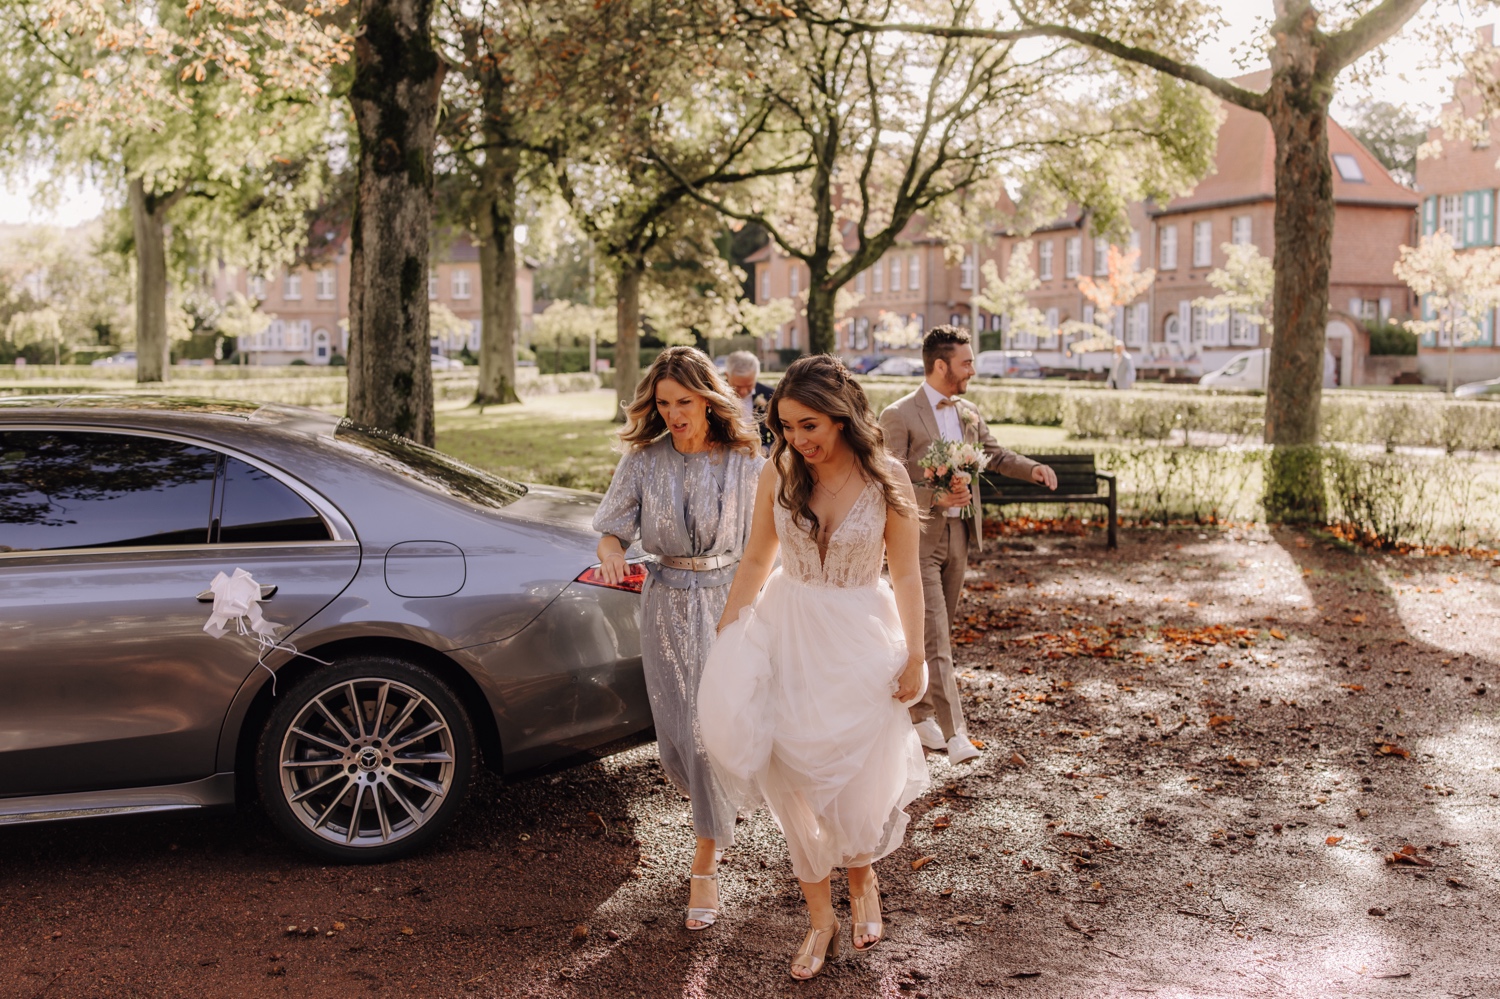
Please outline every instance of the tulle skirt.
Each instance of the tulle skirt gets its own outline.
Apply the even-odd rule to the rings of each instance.
[[[842,588],[804,584],[776,570],[755,605],[722,631],[705,662],[697,703],[701,742],[722,785],[738,807],[748,811],[765,803],[785,835],[794,872],[802,881],[819,882],[835,868],[870,864],[900,847],[909,820],[903,809],[927,787],[928,777],[922,749],[905,707],[893,697],[907,653],[892,591],[884,581],[872,587]]]

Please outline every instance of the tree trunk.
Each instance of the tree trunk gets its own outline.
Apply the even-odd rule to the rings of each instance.
[[[161,383],[168,369],[169,347],[166,325],[167,285],[165,250],[165,224],[167,210],[176,199],[174,194],[163,197],[146,193],[143,178],[135,177],[128,182],[128,199],[133,225],[136,261],[136,343],[138,383]]]
[[[1333,82],[1315,70],[1317,49],[1310,43],[1303,47],[1294,41],[1280,45],[1266,112],[1276,140],[1275,187],[1273,330],[1265,415],[1265,439],[1273,448],[1264,495],[1267,516],[1274,520],[1322,522],[1325,510],[1321,459],[1317,454],[1334,217],[1333,180],[1328,141],[1328,107],[1333,94]]]
[[[514,233],[516,178],[519,168],[519,155],[516,150],[499,148],[494,142],[498,137],[493,136],[480,171],[481,195],[479,225],[481,281],[483,286],[482,307],[482,333],[479,363],[479,383],[475,401],[479,406],[520,402],[516,389],[516,354],[519,320],[517,292],[518,252]]]
[[[640,326],[640,290],[645,268],[643,259],[624,264],[618,273],[616,300],[616,388],[618,407],[614,418],[616,422],[624,422],[626,410],[633,399],[640,376],[639,362]]]
[[[355,77],[350,96],[359,135],[358,181],[352,234],[348,377],[348,415],[354,421],[432,445],[435,440],[427,285],[433,205],[433,146],[444,65],[433,47],[430,29],[432,0],[362,0],[355,52]]]
[[[835,302],[836,290],[828,290],[826,279],[813,278],[810,283],[806,313],[808,324],[808,353],[813,354],[833,354],[836,347]]]

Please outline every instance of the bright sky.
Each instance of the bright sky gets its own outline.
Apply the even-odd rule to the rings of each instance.
[[[1368,87],[1344,85],[1334,107],[1336,116],[1372,98],[1407,104],[1434,114],[1449,93],[1448,72],[1423,67],[1420,47],[1399,44],[1388,47],[1383,73]],[[103,191],[90,182],[68,184],[65,194],[56,205],[40,204],[33,195],[37,177],[28,177],[0,187],[0,223],[73,226],[98,216],[105,206]],[[1237,75],[1242,71],[1236,63],[1235,52],[1254,39],[1257,29],[1257,20],[1272,9],[1272,0],[1221,0],[1227,24],[1219,37],[1203,46],[1200,61],[1205,68],[1220,75]],[[1449,0],[1437,4],[1444,15],[1465,24],[1466,5]]]

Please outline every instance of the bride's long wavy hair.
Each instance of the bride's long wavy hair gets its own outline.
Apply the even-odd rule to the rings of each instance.
[[[767,424],[774,437],[770,459],[780,473],[778,502],[792,513],[796,521],[806,526],[815,542],[821,525],[810,504],[816,482],[805,459],[786,439],[779,413],[780,402],[790,399],[827,416],[839,425],[843,440],[851,447],[865,479],[879,483],[887,506],[904,516],[919,516],[916,507],[903,493],[881,430],[864,390],[839,359],[828,355],[816,355],[799,358],[787,370],[768,403]]]

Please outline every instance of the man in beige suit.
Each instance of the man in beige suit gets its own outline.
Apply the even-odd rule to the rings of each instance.
[[[938,494],[926,485],[919,462],[936,439],[980,443],[988,456],[986,469],[1056,489],[1055,471],[1006,449],[996,442],[974,404],[961,399],[975,370],[970,335],[965,329],[944,325],[930,330],[923,339],[924,385],[885,408],[880,419],[889,451],[905,464],[916,491],[918,506],[927,513],[921,534],[920,555],[926,611],[925,640],[929,677],[927,693],[910,711],[923,746],[935,750],[946,749],[954,764],[979,755],[969,738],[955,676],[951,644],[951,628],[961,594],[970,549],[979,549],[982,539],[978,485]],[[960,516],[964,507],[972,507],[973,517]]]

